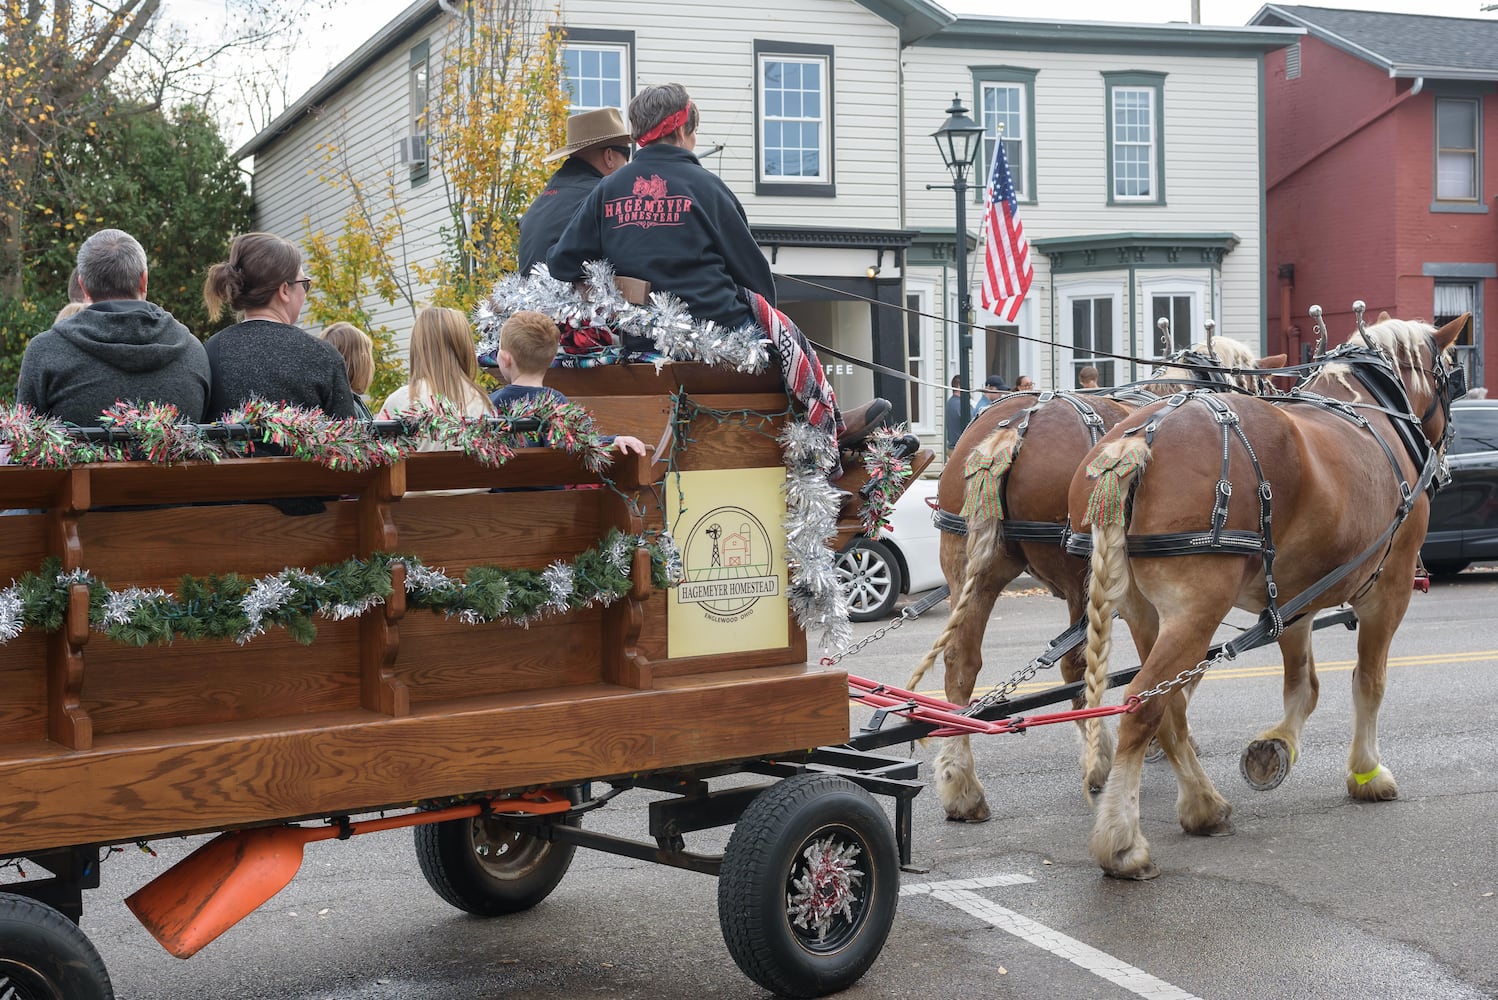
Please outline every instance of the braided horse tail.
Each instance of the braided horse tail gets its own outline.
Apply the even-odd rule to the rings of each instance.
[[[1111,648],[1113,612],[1126,593],[1129,581],[1126,535],[1127,498],[1152,453],[1143,439],[1133,437],[1108,444],[1086,468],[1087,478],[1095,480],[1083,525],[1092,525],[1091,576],[1087,608],[1088,627],[1086,649],[1086,706],[1099,706],[1105,689]],[[1086,755],[1084,775],[1092,773],[1100,758],[1101,719],[1086,720]]]
[[[906,687],[912,691],[934,663],[939,655],[944,655],[968,614],[969,605],[979,586],[979,581],[1003,545],[1002,522],[1002,498],[1004,481],[1020,444],[1020,437],[1012,427],[1001,427],[981,442],[969,453],[964,470],[966,485],[962,514],[968,525],[966,548],[966,576],[943,631],[907,681]]]

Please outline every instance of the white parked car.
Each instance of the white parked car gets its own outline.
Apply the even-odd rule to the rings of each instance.
[[[850,619],[855,622],[867,622],[889,617],[902,593],[917,594],[945,583],[939,563],[939,533],[932,520],[933,508],[926,502],[935,500],[939,481],[935,478],[913,480],[892,510],[889,529],[882,532],[877,540],[860,536],[836,558],[836,570],[848,594],[851,608]]]

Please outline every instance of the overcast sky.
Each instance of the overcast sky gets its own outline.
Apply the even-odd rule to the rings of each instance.
[[[324,74],[408,6],[411,0],[322,0],[326,10],[310,12],[303,21],[307,39],[293,66],[289,92],[292,99],[307,91]],[[1043,6],[1054,19],[1144,23],[1191,20],[1191,0],[1050,0]],[[1498,12],[1483,12],[1482,7],[1498,0],[1319,0],[1307,6],[1417,13],[1449,17],[1498,18]],[[213,36],[222,31],[226,0],[164,0],[163,16]],[[1243,27],[1264,4],[1260,0],[1199,0],[1202,24]],[[955,14],[1033,17],[1039,4],[1009,0],[937,0]]]

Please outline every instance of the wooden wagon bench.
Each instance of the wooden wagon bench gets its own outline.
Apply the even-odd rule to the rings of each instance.
[[[82,889],[97,886],[101,846],[229,830],[131,898],[132,908],[171,951],[191,955],[281,886],[245,893],[241,877],[276,867],[267,851],[361,831],[360,815],[394,811],[381,825],[414,825],[424,872],[443,897],[469,911],[500,914],[536,904],[557,884],[577,844],[719,874],[725,935],[738,963],[764,986],[793,995],[816,995],[848,986],[876,957],[894,915],[897,851],[906,851],[914,764],[824,750],[849,739],[846,674],[807,666],[807,638],[787,609],[782,454],[772,434],[789,407],[778,379],[683,364],[555,372],[554,385],[596,413],[599,427],[666,443],[657,460],[622,455],[601,475],[561,449],[521,448],[503,466],[487,468],[460,452],[424,452],[370,471],[336,471],[286,456],[171,465],[119,461],[56,469],[0,466],[0,584],[53,567],[65,580],[56,629],[29,627],[0,648],[0,862],[29,862],[50,872],[0,873],[0,995],[70,998],[112,996],[100,959],[77,929]],[[248,636],[132,644],[105,630],[89,586],[137,596],[176,592],[182,580],[281,580],[288,569],[378,560],[388,553],[389,597],[313,622],[317,636],[308,646],[276,626]],[[614,531],[628,539],[622,599],[483,624],[413,606],[410,573],[438,571],[459,582],[470,569],[548,571],[594,551]],[[592,781],[676,792],[652,806],[650,839],[631,842],[588,832],[582,822]],[[661,554],[633,544],[656,533],[670,517],[687,582],[673,591],[651,586]],[[838,898],[786,903],[809,865],[835,873]],[[683,834],[738,822],[723,857],[689,853]],[[773,785],[714,790],[707,779],[747,769],[784,779]],[[901,843],[864,787],[898,797]],[[321,512],[289,517],[271,501],[325,497]],[[723,412],[777,414],[770,421],[722,420]],[[845,543],[858,528],[851,515],[839,526]]]

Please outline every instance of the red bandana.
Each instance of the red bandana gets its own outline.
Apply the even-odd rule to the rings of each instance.
[[[687,124],[689,117],[689,108],[684,108],[679,111],[669,115],[637,140],[638,146],[642,147],[661,139]]]

